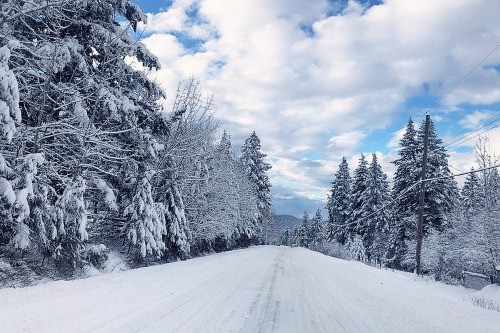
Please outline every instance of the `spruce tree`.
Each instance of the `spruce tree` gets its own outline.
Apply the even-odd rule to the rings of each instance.
[[[349,172],[348,162],[344,156],[341,163],[340,163],[338,172],[335,174],[335,178],[332,183],[332,188],[328,199],[327,208],[329,216],[328,227],[329,239],[335,239],[342,244],[345,244],[349,238],[349,228],[344,224],[348,224],[350,213],[349,209],[350,205],[351,188],[350,184],[351,178]]]
[[[259,138],[254,131],[251,136],[245,140],[242,150],[241,162],[246,169],[247,177],[251,180],[257,195],[258,216],[257,220],[260,225],[262,225],[266,238],[269,237],[269,234],[273,228],[274,223],[272,213],[271,193],[270,192],[271,185],[267,174],[265,173],[272,167],[263,160],[266,155],[261,152],[261,144]]]
[[[309,224],[310,224],[308,212],[304,212],[300,223],[298,227],[298,232],[299,246],[304,247],[308,247],[310,243],[310,237],[309,239],[310,229]]]
[[[465,214],[470,217],[476,213],[478,209],[482,207],[484,203],[484,192],[479,179],[474,171],[473,167],[470,174],[468,174],[463,186],[461,194],[462,202],[462,208]]]
[[[353,238],[354,234],[358,234],[362,240],[365,238],[365,233],[370,232],[365,226],[367,221],[358,221],[366,216],[366,211],[364,208],[366,204],[365,200],[368,181],[368,164],[364,155],[361,153],[358,166],[355,170],[351,190],[350,204],[349,207],[350,215],[348,221],[351,225],[347,226],[349,238]]]
[[[387,263],[389,267],[401,269],[403,258],[407,250],[407,240],[414,237],[416,233],[414,229],[418,207],[419,189],[417,185],[409,190],[408,189],[418,181],[421,175],[418,162],[419,156],[419,152],[417,142],[417,132],[415,128],[413,120],[410,118],[407,123],[403,137],[399,142],[400,146],[398,153],[398,159],[391,163],[396,164],[396,169],[392,191],[392,199],[394,200],[393,211],[393,216],[391,220],[389,242],[386,257]]]
[[[321,209],[318,208],[315,214],[311,220],[310,235],[309,237],[311,241],[314,245],[317,245],[323,243],[326,239],[326,227],[321,213]]]
[[[427,182],[425,189],[425,198],[424,233],[425,235],[430,227],[442,232],[449,222],[447,218],[451,211],[456,207],[458,195],[458,188],[455,179],[451,177]],[[450,176],[451,174],[448,163],[448,156],[441,140],[438,136],[432,119],[429,126],[428,147],[427,179]],[[417,167],[420,169],[422,165],[422,157],[424,146],[424,134],[425,123],[423,123],[419,129],[416,141],[418,149]]]
[[[365,247],[367,255],[369,259],[376,259],[379,263],[385,253],[387,243],[389,230],[390,210],[391,209],[388,205],[390,200],[390,192],[386,174],[382,170],[381,166],[378,162],[377,155],[374,153],[368,170],[367,187],[363,195],[363,216],[367,217],[361,225],[363,229],[362,236],[363,243]]]

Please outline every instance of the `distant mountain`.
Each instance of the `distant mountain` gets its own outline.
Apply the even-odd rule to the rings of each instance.
[[[300,223],[300,219],[294,216],[290,215],[274,215],[274,219],[277,226],[280,230],[290,229],[296,226]]]

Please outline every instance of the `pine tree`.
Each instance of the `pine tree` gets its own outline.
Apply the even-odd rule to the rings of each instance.
[[[365,198],[366,200],[366,193],[368,182],[368,164],[364,155],[360,155],[358,167],[355,169],[353,181],[351,189],[351,193],[349,209],[350,213],[348,221],[351,225],[347,226],[348,233],[348,237],[351,238],[357,233],[361,239],[365,239],[365,234],[371,232],[371,230],[367,230],[365,221],[357,222],[366,216],[364,207],[366,206]]]
[[[272,167],[263,160],[266,155],[261,152],[261,144],[259,138],[254,131],[251,136],[245,140],[245,142],[242,148],[242,154],[241,159],[242,163],[246,169],[246,173],[248,177],[254,185],[258,200],[257,202],[259,215],[257,219],[259,223],[263,226],[265,237],[269,237],[271,231],[274,223],[272,215],[272,207],[270,190],[271,186],[268,176],[266,172]]]
[[[388,239],[390,215],[390,207],[388,206],[390,199],[390,192],[386,174],[382,170],[376,154],[374,153],[368,170],[367,185],[366,191],[364,192],[362,201],[364,205],[362,208],[363,212],[363,216],[367,217],[361,224],[363,228],[362,237],[368,259],[375,259],[380,262],[385,252]]]
[[[462,207],[465,214],[469,217],[476,213],[478,209],[482,207],[484,203],[484,194],[482,190],[481,184],[479,179],[474,171],[474,168],[471,168],[471,173],[467,175],[461,194],[462,198]]]
[[[308,212],[304,212],[300,223],[297,230],[298,231],[299,245],[299,246],[304,247],[308,247],[310,243],[310,239],[309,235],[310,233],[310,229],[309,224],[310,224]]]
[[[428,229],[432,228],[442,232],[448,223],[447,217],[456,206],[458,195],[458,188],[455,179],[451,177],[427,182],[425,189],[425,197],[424,234],[426,234]],[[433,178],[451,176],[448,163],[448,156],[441,140],[437,135],[435,127],[431,120],[429,125],[428,148],[428,154],[427,173],[426,178]],[[419,169],[421,168],[424,143],[424,134],[425,123],[423,123],[417,135],[416,141],[418,149],[418,154],[417,165]]]
[[[78,177],[75,181],[68,185],[62,196],[60,196],[56,203],[57,230],[55,254],[57,258],[64,258],[70,261],[75,268],[81,261],[81,256],[84,245],[88,240],[87,223],[88,221],[84,198],[86,187],[85,181],[82,177]]]
[[[324,221],[321,213],[321,209],[318,208],[314,216],[311,221],[310,234],[309,239],[310,237],[311,242],[314,245],[322,244],[327,239],[325,222]]]
[[[401,148],[398,152],[399,158],[392,163],[396,165],[396,169],[392,191],[392,198],[394,201],[393,212],[393,216],[391,221],[389,242],[386,257],[388,266],[399,269],[403,268],[401,263],[407,250],[407,240],[414,237],[416,233],[414,228],[418,206],[419,190],[418,186],[411,188],[420,178],[420,172],[418,160],[419,156],[417,141],[417,133],[412,119],[410,118],[407,123],[404,135],[399,144]]]
[[[351,178],[349,172],[348,162],[344,156],[340,165],[339,164],[339,169],[332,184],[332,189],[328,199],[327,208],[329,215],[328,227],[329,239],[336,239],[339,243],[344,244],[348,241],[349,235],[349,228],[343,225],[348,224],[350,213],[350,201],[351,191],[350,182]]]
[[[138,254],[143,258],[150,254],[158,256],[162,254],[165,247],[163,237],[167,232],[165,224],[165,220],[161,218],[166,209],[154,203],[151,191],[150,181],[146,174],[137,185],[137,189],[131,204],[124,210],[124,215],[129,219],[123,228],[131,245],[137,246]]]

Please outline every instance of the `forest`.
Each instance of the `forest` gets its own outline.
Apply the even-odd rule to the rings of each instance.
[[[229,134],[222,131],[220,123],[214,116],[211,97],[204,95],[196,79],[181,83],[173,96],[173,108],[166,110],[163,104],[167,94],[145,72],[134,69],[134,62],[152,70],[160,68],[158,59],[133,37],[139,22],[146,22],[146,16],[139,7],[127,0],[98,1],[72,0],[42,2],[8,0],[0,3],[0,258],[14,265],[50,265],[67,275],[84,266],[103,267],[110,249],[125,253],[131,262],[142,265],[158,261],[184,259],[205,253],[266,242],[272,227],[270,184],[266,171],[271,167],[264,160],[259,137],[251,132],[241,149],[233,149]]]

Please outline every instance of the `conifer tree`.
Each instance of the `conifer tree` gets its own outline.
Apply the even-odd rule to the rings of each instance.
[[[365,234],[371,231],[365,229],[365,221],[357,222],[362,218],[366,217],[365,202],[366,197],[365,193],[367,189],[368,179],[368,164],[364,155],[361,153],[358,166],[355,170],[351,190],[349,209],[350,212],[348,222],[351,225],[347,226],[348,233],[348,237],[351,238],[357,233],[361,239],[364,239]]]
[[[165,220],[160,217],[166,208],[162,208],[154,203],[151,190],[150,180],[146,174],[137,185],[137,190],[130,205],[124,211],[124,215],[129,219],[124,228],[125,233],[129,241],[129,249],[131,244],[136,246],[138,255],[143,258],[150,254],[158,256],[162,254],[165,247],[163,237],[167,232],[165,224]]]
[[[463,186],[461,194],[462,202],[462,207],[466,215],[469,217],[478,212],[476,211],[481,208],[484,203],[484,194],[482,190],[481,184],[479,179],[474,171],[474,167],[471,170],[472,173],[468,174]]]
[[[366,190],[363,194],[363,216],[367,217],[363,222],[361,232],[363,243],[365,247],[368,259],[376,259],[379,263],[385,253],[385,249],[388,238],[390,213],[390,207],[388,206],[390,199],[390,192],[386,174],[382,170],[381,166],[378,162],[377,156],[374,152],[368,171],[367,184]]]
[[[350,213],[349,209],[350,205],[351,188],[350,183],[351,178],[349,172],[347,160],[344,156],[332,183],[332,187],[327,204],[327,208],[329,216],[328,227],[329,239],[336,239],[339,243],[344,244],[348,241],[349,235],[348,227],[345,226],[349,220]]]
[[[297,236],[299,240],[299,246],[304,247],[308,247],[310,243],[310,236],[309,238],[310,231],[310,227],[309,214],[306,212],[304,212],[300,223],[297,230]]]
[[[310,237],[311,242],[315,245],[321,244],[326,241],[327,237],[326,232],[326,227],[321,213],[321,209],[318,208],[315,214],[311,220],[310,235],[309,239]]]
[[[427,182],[426,187],[425,200],[424,235],[430,227],[442,232],[448,223],[447,217],[455,207],[458,199],[458,188],[455,179],[451,177]],[[427,173],[426,178],[433,178],[450,176],[451,174],[448,163],[448,156],[441,140],[438,136],[433,122],[431,120],[429,125],[428,148],[428,154]],[[421,170],[422,162],[422,158],[424,143],[424,132],[425,124],[424,122],[418,132],[416,141],[418,149],[417,167]]]
[[[262,226],[266,237],[268,237],[273,227],[272,207],[270,190],[271,186],[268,176],[266,172],[272,167],[263,160],[266,155],[261,152],[261,144],[259,138],[254,131],[251,136],[245,140],[242,150],[241,162],[246,169],[246,174],[253,184],[258,198],[257,205],[259,214],[257,220]]]
[[[418,162],[419,152],[417,142],[417,133],[412,119],[410,118],[407,123],[403,137],[399,142],[400,146],[398,153],[398,158],[392,163],[396,165],[396,169],[392,191],[392,199],[394,200],[393,213],[393,218],[391,219],[389,243],[386,258],[389,267],[401,269],[403,258],[407,250],[407,240],[414,237],[416,233],[414,229],[418,204],[419,190],[417,186],[407,190],[418,181],[421,175]]]

